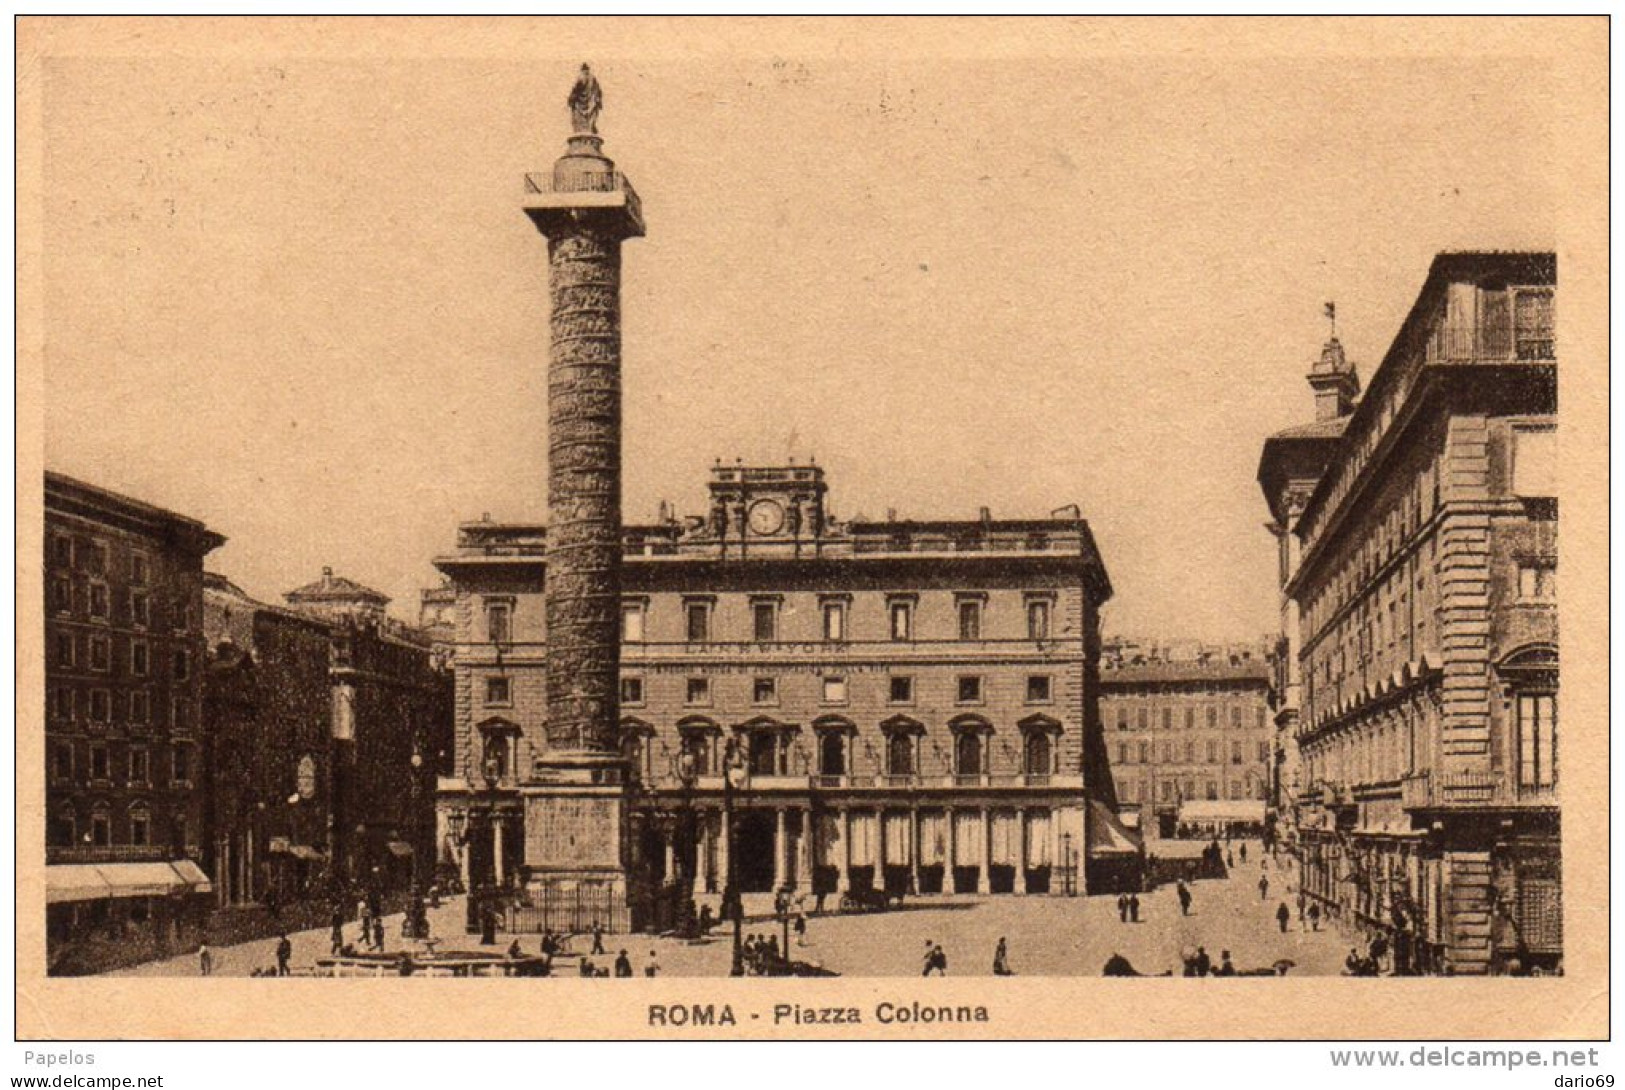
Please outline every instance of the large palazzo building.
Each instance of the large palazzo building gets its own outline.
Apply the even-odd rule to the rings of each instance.
[[[1297,790],[1284,801],[1295,814],[1305,890],[1351,930],[1389,935],[1401,970],[1473,974],[1561,968],[1562,938],[1558,751],[1555,257],[1550,253],[1448,253],[1437,256],[1414,304],[1357,406],[1358,383],[1335,340],[1308,377],[1322,410],[1316,422],[1268,439],[1259,474],[1281,541],[1286,643],[1295,659],[1283,690],[1282,720],[1294,732]]]
[[[633,783],[627,830],[634,886],[693,881],[697,897],[724,892],[730,863],[724,825],[724,760],[731,742],[746,770],[736,794],[732,863],[742,892],[873,890],[981,893],[1083,892],[1092,814],[1097,856],[1122,843],[1096,708],[1100,605],[1112,591],[1088,526],[1074,510],[1035,520],[835,521],[826,513],[824,471],[816,466],[717,466],[711,473],[708,516],[625,527],[621,575],[620,732]],[[527,800],[547,779],[543,527],[481,521],[460,527],[457,552],[436,560],[456,591],[457,768],[439,793],[443,851],[460,862],[471,885],[523,886],[546,847],[527,822]]]

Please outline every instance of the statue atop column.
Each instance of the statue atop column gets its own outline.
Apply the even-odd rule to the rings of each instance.
[[[603,99],[601,88],[587,63],[581,66],[579,76],[568,97],[567,104],[571,112],[573,131],[577,134],[597,134],[596,121],[601,111]]]

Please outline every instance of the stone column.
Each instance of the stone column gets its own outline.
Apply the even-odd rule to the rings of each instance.
[[[876,808],[875,813],[875,862],[873,884],[873,888],[883,891],[885,887],[886,854],[886,814],[884,808]]]
[[[950,807],[944,807],[944,816],[946,835],[943,893],[951,894],[957,892],[955,884],[955,870],[957,863],[957,855],[958,843],[954,810]]]
[[[786,811],[779,807],[775,812],[774,867],[773,887],[775,892],[783,888],[787,880],[786,869],[788,846]]]
[[[712,849],[711,811],[700,809],[697,816],[696,868],[700,892],[711,892],[714,882],[713,862],[711,857]]]
[[[667,829],[663,837],[664,844],[663,851],[663,876],[666,881],[672,881],[676,875],[676,839],[675,830]]]
[[[978,873],[977,893],[982,894],[990,894],[991,844],[991,831],[990,810],[985,806],[979,809],[979,829],[978,833],[981,862]]]
[[[492,836],[493,866],[494,883],[499,887],[505,886],[504,849],[504,831],[505,821],[493,814],[491,818]]]
[[[719,816],[717,851],[717,887],[720,892],[725,892],[730,871],[731,831],[728,826],[728,813],[725,809]]]
[[[1018,808],[1015,812],[1015,819],[1017,830],[1017,855],[1015,873],[1015,893],[1024,895],[1028,892],[1027,881],[1027,845],[1028,831],[1027,826],[1028,816],[1026,810]]]
[[[850,891],[850,863],[851,853],[849,812],[844,806],[837,810],[837,821],[839,845],[834,862],[837,869],[837,891],[842,892]]]
[[[917,807],[912,807],[909,812],[909,850],[910,886],[911,893],[917,894],[920,889],[920,832],[919,811]]]
[[[797,809],[797,820],[799,835],[797,843],[797,862],[795,878],[797,888],[812,889],[813,862],[814,856],[811,840],[812,835],[810,813],[806,808]]]

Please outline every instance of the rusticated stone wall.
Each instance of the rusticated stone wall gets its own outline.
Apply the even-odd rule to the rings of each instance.
[[[549,518],[546,587],[547,631],[547,745],[552,754],[615,754],[618,718],[620,498],[620,232],[593,224],[590,212],[576,212],[572,228],[549,239],[551,303],[551,358],[549,370]]]

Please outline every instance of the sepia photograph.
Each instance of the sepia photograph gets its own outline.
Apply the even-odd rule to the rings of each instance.
[[[17,986],[19,1038],[774,1036],[851,1023],[854,1036],[1600,1038],[1607,1029],[1607,22],[1601,19],[1279,20],[50,18],[19,22]],[[323,1022],[364,979],[402,1000]],[[1191,1019],[1137,1027],[1119,988]],[[518,994],[553,1015],[545,1031],[514,1021]]]

